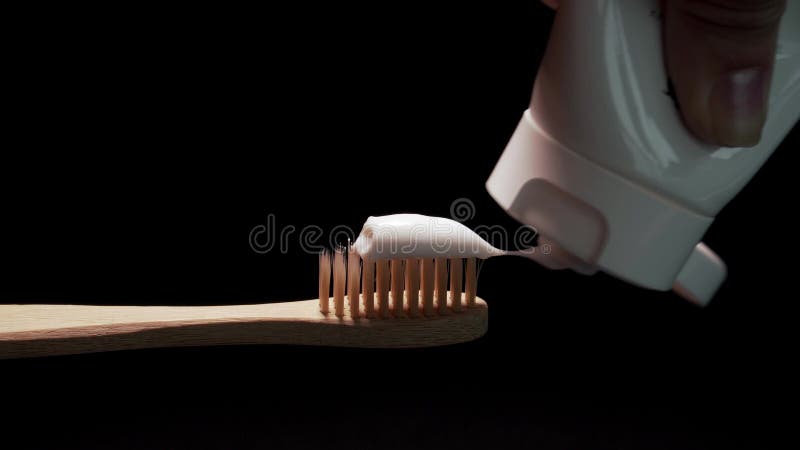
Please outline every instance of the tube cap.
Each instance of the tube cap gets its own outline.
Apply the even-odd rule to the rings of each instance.
[[[651,289],[668,290],[674,287],[679,294],[699,304],[707,303],[726,276],[725,264],[705,246],[697,245],[713,219],[690,210],[589,160],[558,142],[541,130],[529,109],[524,114],[514,134],[486,184],[487,190],[503,209],[520,222],[536,228],[540,235],[579,262],[573,269],[587,274],[586,266],[592,266],[631,283]]]
[[[682,297],[700,306],[706,306],[710,301],[726,278],[727,274],[727,268],[723,260],[702,242],[696,245],[691,255],[683,267],[673,285],[673,290]]]

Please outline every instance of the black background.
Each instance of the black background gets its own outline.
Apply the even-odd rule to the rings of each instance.
[[[451,201],[468,197],[477,207],[470,225],[517,226],[492,201],[482,187],[527,103],[553,14],[535,1],[521,5],[344,7],[308,5],[257,10],[234,9],[37,11],[22,16],[10,43],[7,92],[11,99],[0,167],[2,218],[0,229],[0,301],[108,304],[227,304],[316,298],[316,257],[302,251],[294,233],[288,252],[255,253],[249,246],[249,231],[274,213],[278,227],[318,225],[327,233],[340,223],[358,231],[366,216],[403,212],[448,216]],[[791,409],[795,388],[796,336],[791,307],[796,246],[792,157],[799,141],[797,127],[743,192],[721,212],[704,240],[728,262],[730,277],[708,309],[695,308],[671,294],[641,290],[601,274],[591,277],[547,270],[518,258],[492,260],[482,267],[478,290],[491,306],[490,332],[474,343],[424,350],[378,351],[292,347],[245,347],[166,349],[0,362],[7,442],[21,437],[30,445],[143,448],[346,445],[353,447],[668,448],[757,447],[796,424]]]

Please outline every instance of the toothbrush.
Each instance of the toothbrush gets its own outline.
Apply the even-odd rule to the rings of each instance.
[[[351,246],[320,255],[320,299],[266,304],[214,306],[105,306],[40,304],[18,305],[0,305],[0,359],[73,354],[162,347],[256,344],[281,344],[373,348],[406,348],[448,345],[474,340],[485,334],[488,324],[488,306],[476,294],[476,258],[404,258],[363,260]],[[465,269],[465,286],[461,287]]]

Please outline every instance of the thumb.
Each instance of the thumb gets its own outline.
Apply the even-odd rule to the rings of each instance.
[[[739,147],[757,145],[766,116],[768,94],[776,45],[778,26],[785,7],[785,0],[666,0],[662,2],[664,17],[663,32],[666,65],[685,124],[698,138],[710,144]]]

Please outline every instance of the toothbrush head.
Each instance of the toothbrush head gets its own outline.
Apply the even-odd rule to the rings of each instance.
[[[477,260],[473,257],[466,258],[454,257],[426,258],[362,259],[353,247],[340,247],[331,252],[323,251],[319,257],[320,313],[331,314],[330,295],[332,281],[333,314],[341,318],[346,317],[354,320],[367,319],[414,319],[429,318],[467,311],[486,311],[486,304],[477,297]]]

